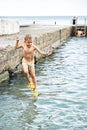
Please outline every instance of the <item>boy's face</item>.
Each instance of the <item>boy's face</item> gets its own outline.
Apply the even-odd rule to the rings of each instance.
[[[31,46],[32,42],[32,37],[31,37],[27,39],[26,38],[25,42],[27,46]]]

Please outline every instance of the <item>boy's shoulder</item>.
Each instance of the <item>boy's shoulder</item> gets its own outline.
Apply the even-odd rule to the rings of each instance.
[[[35,48],[37,48],[37,46],[32,43],[32,46]]]
[[[38,50],[38,47],[37,46],[33,44],[33,46],[34,50]]]

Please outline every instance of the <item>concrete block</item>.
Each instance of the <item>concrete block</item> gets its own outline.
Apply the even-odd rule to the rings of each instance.
[[[10,20],[0,19],[0,34],[1,36],[4,35],[14,34],[19,32],[19,23],[16,21]]]

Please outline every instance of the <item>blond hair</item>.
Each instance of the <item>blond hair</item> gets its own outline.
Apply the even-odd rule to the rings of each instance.
[[[29,34],[25,36],[24,39],[25,41],[33,37]]]

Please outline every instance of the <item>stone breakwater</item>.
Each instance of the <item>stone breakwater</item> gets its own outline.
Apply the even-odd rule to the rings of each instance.
[[[30,26],[20,27],[19,33],[11,35],[4,36],[0,37],[0,81],[1,81],[6,78],[10,76],[15,73],[15,72],[19,70],[22,57],[23,57],[23,54],[22,49],[19,49],[15,50],[16,35],[17,36],[19,36],[20,42],[21,43],[23,43],[24,37],[27,34],[31,34],[33,38],[33,43],[39,47],[41,49],[46,51],[52,49],[52,51],[53,51],[64,43],[63,41],[64,41],[68,38],[70,37],[71,33],[71,27],[67,26],[69,27],[50,26],[50,25],[48,26],[44,25],[46,26],[36,25],[32,25]],[[36,54],[36,59],[39,60],[39,59],[43,57],[42,56],[38,54]]]

